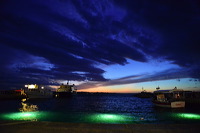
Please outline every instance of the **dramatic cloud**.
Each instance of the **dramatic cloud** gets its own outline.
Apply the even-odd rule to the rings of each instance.
[[[168,69],[168,70],[157,72],[159,73],[147,73],[139,75],[133,75],[116,79],[110,80],[106,82],[100,81],[102,82],[93,82],[88,84],[87,82],[80,85],[79,86],[80,89],[86,89],[90,88],[110,86],[117,85],[122,85],[135,83],[148,82],[157,81],[173,79],[181,80],[178,78],[189,78],[191,77],[190,74],[191,73],[190,70],[180,69]]]
[[[197,0],[188,0],[178,1],[170,0],[166,1],[138,0],[52,0],[45,1],[37,0],[2,0],[0,3],[0,50],[1,54],[0,61],[0,85],[3,87],[17,87],[27,83],[52,84],[59,84],[59,81],[68,80],[85,81],[83,80],[94,81],[110,81],[103,76],[104,70],[98,66],[102,64],[107,65],[119,64],[124,65],[128,64],[127,59],[143,62],[149,62],[151,59],[168,60],[181,67],[183,76],[187,75],[187,77],[200,78],[200,44],[199,32],[200,30],[200,2]],[[127,82],[143,82],[148,81],[148,75],[140,80],[131,80]],[[171,75],[169,72],[165,71],[162,75]],[[160,74],[156,73],[154,77]]]

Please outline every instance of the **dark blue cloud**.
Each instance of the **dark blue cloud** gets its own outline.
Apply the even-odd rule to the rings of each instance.
[[[180,69],[169,69],[162,71],[161,71],[157,73],[146,73],[138,75],[132,75],[115,79],[111,80],[110,80],[107,82],[94,82],[87,84],[89,83],[84,83],[80,85],[79,86],[80,89],[84,89],[93,88],[101,86],[102,87],[120,85],[130,84],[135,83],[148,82],[159,81],[166,80],[175,79],[180,81],[181,78],[190,78],[192,73],[190,69],[182,69],[178,68]],[[197,82],[200,80],[196,79],[195,82]],[[193,79],[190,80],[193,81]]]
[[[189,74],[191,77],[200,78],[199,74],[200,56],[199,51],[200,47],[199,43],[200,19],[200,4],[198,0],[170,1],[128,0],[123,1],[115,0],[50,0],[48,2],[37,0],[14,0],[10,1],[2,0],[0,6],[0,46],[1,58],[0,70],[1,74],[0,79],[3,86],[19,86],[26,83],[57,84],[59,80],[76,80],[81,81],[85,80],[100,81],[107,81],[103,76],[104,70],[98,67],[101,64],[109,65],[114,64],[119,64],[124,65],[128,63],[127,59],[143,62],[147,62],[151,58],[155,59],[160,58],[164,60],[169,60],[185,69],[190,69]]]

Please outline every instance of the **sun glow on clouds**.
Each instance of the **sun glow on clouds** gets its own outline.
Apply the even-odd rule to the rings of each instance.
[[[172,89],[176,86],[177,88],[182,89],[186,91],[192,90],[197,91],[199,90],[200,82],[196,81],[195,83],[195,80],[190,78],[184,78],[182,79],[175,79],[155,81],[146,82],[136,83],[120,85],[106,86],[102,82],[101,86],[99,83],[99,86],[95,86],[95,84],[94,83],[94,87],[89,86],[84,89],[81,89],[81,86],[77,88],[79,92],[97,92],[114,93],[137,93],[142,91],[142,89],[147,90],[145,91],[151,92],[155,91],[158,86],[162,89],[166,90],[167,89]],[[189,81],[192,80],[194,81]]]
[[[191,82],[190,80],[194,81],[194,79],[186,78],[178,78],[180,75],[175,72],[174,74],[173,69],[177,70],[182,69],[178,66],[173,64],[169,64],[171,63],[166,61],[165,62],[161,62],[159,63],[155,61],[151,61],[150,63],[144,63],[128,60],[130,64],[123,66],[116,65],[105,67],[103,68],[106,72],[104,76],[110,79],[109,81],[101,82],[91,82],[85,83],[85,87],[81,85],[80,86],[80,91],[95,92],[100,92],[121,93],[130,93],[141,92],[143,87],[144,90],[152,92],[156,90],[154,89],[159,86],[163,89],[173,89],[175,86],[181,89],[188,90],[193,89],[199,89],[198,87],[200,84],[197,82]],[[166,73],[168,70],[170,74],[162,75],[164,71]]]
[[[120,85],[116,86],[107,86],[92,88],[86,89],[82,89],[78,91],[80,92],[96,92],[111,93],[133,93],[138,92],[135,88],[134,90],[134,85]]]

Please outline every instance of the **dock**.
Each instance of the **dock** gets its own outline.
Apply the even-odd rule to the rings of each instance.
[[[68,133],[66,132],[73,133],[123,133],[167,133],[171,132],[182,133],[187,133],[189,132],[196,133],[200,131],[200,124],[95,124],[75,123],[69,123],[53,122],[49,122],[23,121],[12,122],[14,121],[10,122],[0,122],[0,129],[1,133],[52,133]]]

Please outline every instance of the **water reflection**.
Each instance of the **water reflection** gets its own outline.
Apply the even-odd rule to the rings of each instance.
[[[9,113],[4,115],[5,118],[11,120],[26,120],[37,121],[39,113],[38,115],[38,106],[36,105],[25,103],[26,101],[26,99],[22,99],[21,106],[23,107],[19,108],[19,110],[20,112]]]
[[[21,103],[22,107],[18,109],[20,110],[18,111],[23,112],[33,112],[38,111],[38,106],[36,105],[25,103],[25,102],[23,99]]]
[[[42,111],[42,112],[38,110],[38,106],[33,104],[27,103],[26,104],[26,100],[24,98],[21,102],[21,108],[17,109],[21,112],[16,112],[6,113],[0,116],[5,120],[18,120],[33,121],[37,121],[44,118],[48,117],[48,113]]]

